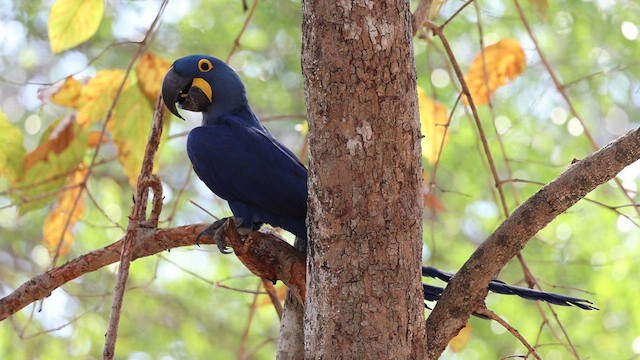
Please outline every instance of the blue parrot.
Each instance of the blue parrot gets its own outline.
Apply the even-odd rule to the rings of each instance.
[[[307,209],[307,169],[293,153],[276,139],[259,121],[249,105],[244,86],[236,73],[222,61],[216,58],[202,55],[192,55],[176,61],[163,80],[162,93],[167,106],[171,112],[180,117],[175,106],[176,102],[184,109],[203,113],[202,125],[189,132],[187,143],[187,152],[197,176],[216,194],[227,201],[232,212],[238,221],[238,231],[245,234],[260,227],[264,223],[283,228],[303,240],[307,238],[305,220]],[[218,235],[216,240],[221,251],[225,252],[226,244],[223,237]],[[214,223],[211,229],[219,227],[220,223]]]
[[[215,194],[227,201],[232,212],[237,221],[238,231],[245,234],[260,227],[264,223],[285,229],[305,243],[307,238],[306,218],[307,210],[307,169],[296,156],[276,139],[260,122],[249,105],[245,88],[235,71],[219,59],[205,55],[191,55],[175,61],[163,80],[162,95],[168,109],[175,115],[181,118],[175,104],[186,110],[203,113],[202,126],[195,128],[188,134],[187,153],[197,175]],[[495,279],[489,286],[490,290],[501,294],[514,295],[533,300],[539,300],[566,306],[572,305],[589,310],[596,309],[586,300],[509,285]],[[214,236],[221,252],[226,253],[226,241],[220,231],[225,218],[215,222],[197,237],[204,235]],[[452,274],[432,267],[423,267],[421,274],[448,282]],[[425,301],[437,301],[444,290],[440,287],[423,284]]]

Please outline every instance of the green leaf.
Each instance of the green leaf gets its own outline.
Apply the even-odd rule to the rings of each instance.
[[[49,17],[48,28],[48,32],[51,50],[55,54],[73,47],[87,40],[97,32],[104,13],[104,4],[103,0],[57,0],[53,5]]]
[[[118,160],[122,166],[131,186],[135,187],[141,167],[144,156],[145,146],[147,142],[152,120],[153,112],[151,104],[138,86],[132,86],[123,92],[115,109],[114,115],[107,127],[118,150]]]
[[[24,158],[26,152],[23,146],[23,136],[21,131],[8,121],[8,119],[4,113],[0,110],[0,143],[4,145],[0,149],[0,175],[6,177],[11,183],[15,183],[18,178],[22,175]]]

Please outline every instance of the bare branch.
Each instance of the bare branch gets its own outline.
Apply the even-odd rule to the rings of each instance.
[[[155,156],[158,150],[164,123],[164,103],[161,96],[158,96],[154,109],[153,122],[148,141],[145,148],[145,153],[134,198],[134,204],[130,214],[128,227],[123,242],[123,249],[120,257],[120,261],[108,329],[103,352],[103,358],[108,360],[114,358],[120,316],[129,272],[132,248],[141,223],[153,228],[157,227],[159,215],[162,208],[162,187],[159,177],[152,173]],[[153,206],[150,218],[147,222],[146,213],[149,189],[153,190]]]
[[[502,267],[521,250],[532,237],[556,217],[573,205],[598,186],[612,179],[620,171],[640,158],[640,127],[622,136],[588,157],[569,166],[565,171],[527,200],[507,219],[497,229],[474,253],[461,269],[452,279],[427,321],[427,335],[429,340],[427,346],[428,359],[436,359],[445,348],[450,339],[464,326],[475,307],[483,301],[489,281],[496,276]]]

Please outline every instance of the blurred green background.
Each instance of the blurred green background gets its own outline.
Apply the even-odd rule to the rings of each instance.
[[[543,289],[591,299],[601,311],[586,312],[573,308],[554,307],[555,315],[547,305],[489,294],[487,305],[521,332],[545,359],[572,359],[571,342],[582,359],[628,359],[640,357],[640,301],[638,296],[640,265],[639,212],[616,185],[608,182],[538,233],[522,254]],[[263,294],[257,300],[253,320],[250,315],[259,281],[232,256],[222,256],[214,246],[177,249],[133,262],[117,346],[117,359],[273,359],[280,325],[276,313]],[[446,26],[445,34],[464,71],[480,50],[480,28],[485,46],[507,37],[519,40],[528,59],[524,73],[497,91],[489,105],[478,108],[501,179],[519,179],[504,184],[510,211],[571,163],[595,151],[565,100],[555,87],[512,1],[477,1],[477,9],[470,5]],[[635,1],[566,1],[520,1],[534,36],[587,128],[600,147],[639,124],[636,116],[640,101],[640,42],[638,35],[640,4]],[[35,149],[49,124],[68,114],[69,110],[38,99],[37,90],[70,76],[93,76],[99,69],[126,68],[160,7],[160,1],[106,1],[105,16],[96,35],[82,45],[52,56],[47,37],[47,20],[52,1],[0,1],[0,107],[12,124],[22,130],[27,151]],[[424,220],[424,262],[448,270],[456,270],[504,218],[473,121],[462,105],[453,110],[449,138],[438,165],[433,194],[445,209],[426,208]],[[273,134],[298,154],[304,155],[305,112],[300,59],[301,37],[300,1],[260,1],[229,62],[246,84],[251,104]],[[42,302],[26,308],[0,324],[0,359],[88,359],[101,357],[117,267],[110,266],[70,282]],[[239,0],[170,1],[149,49],[170,61],[188,54],[207,53],[226,60],[248,16]],[[123,235],[131,205],[132,190],[115,157],[115,146],[106,142],[98,156],[103,162],[92,174],[87,185],[103,211],[88,201],[85,215],[73,230],[75,241],[64,261],[112,243]],[[193,176],[185,154],[185,132],[199,124],[198,116],[189,116],[187,122],[171,121],[168,139],[161,150],[158,173],[164,183],[164,208],[161,227],[212,221],[212,217],[191,203],[197,203],[218,217],[229,215],[228,207]],[[25,214],[18,214],[7,179],[0,178],[0,296],[4,296],[48,267],[52,261],[41,241],[43,221],[56,202]],[[427,34],[414,38],[418,82],[428,95],[452,109],[459,89],[441,43]],[[527,353],[523,346],[498,324],[473,318],[471,338],[459,351],[447,350],[442,359],[494,359]],[[636,200],[639,168],[636,163],[618,176],[631,197]],[[440,8],[432,20],[440,24],[465,3],[460,1],[435,1]],[[515,260],[501,273],[501,280],[523,285],[523,272]],[[426,173],[434,174],[434,166],[425,160]],[[506,156],[502,156],[497,133],[503,143]]]

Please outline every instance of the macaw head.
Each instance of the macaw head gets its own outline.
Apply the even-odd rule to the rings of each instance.
[[[238,75],[221,60],[207,55],[192,55],[176,60],[164,78],[162,86],[162,95],[167,107],[172,113],[180,118],[184,119],[178,112],[176,105],[185,110],[204,113],[205,119],[210,115],[214,118],[218,115],[229,114],[240,107],[247,104],[246,91]]]

